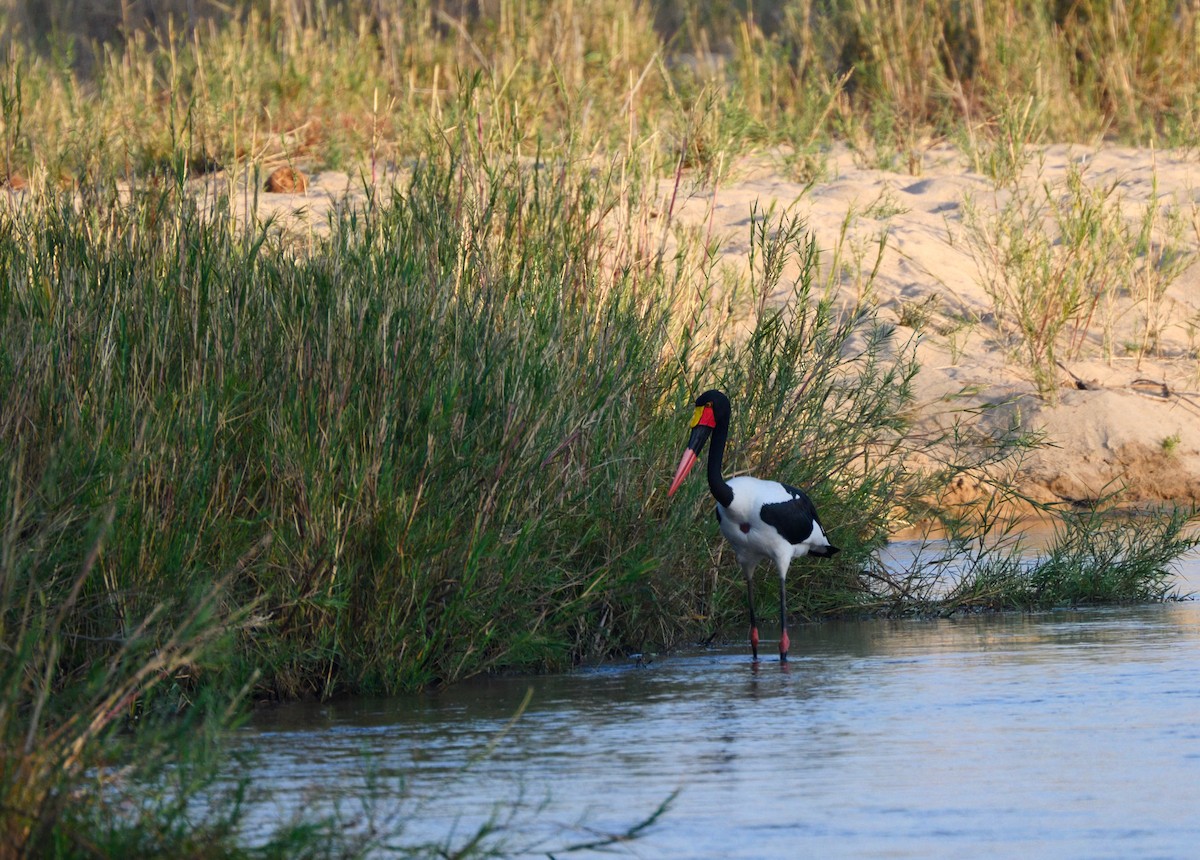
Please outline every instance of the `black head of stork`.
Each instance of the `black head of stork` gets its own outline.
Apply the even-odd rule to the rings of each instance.
[[[691,425],[691,436],[668,492],[672,496],[685,479],[711,438],[707,465],[707,478],[710,491],[716,502],[716,516],[722,533],[732,546],[746,580],[750,625],[750,640],[753,657],[757,662],[758,633],[754,607],[753,570],[761,560],[773,560],[778,571],[781,633],[779,647],[781,661],[786,661],[789,648],[786,606],[786,578],[792,559],[808,555],[830,557],[839,551],[827,538],[812,501],[803,491],[787,484],[745,476],[726,479],[721,475],[731,413],[731,404],[723,392],[711,389],[697,398]]]

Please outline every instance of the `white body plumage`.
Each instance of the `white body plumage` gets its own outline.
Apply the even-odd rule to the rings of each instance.
[[[721,532],[735,550],[739,563],[743,568],[752,567],[762,560],[774,561],[781,579],[786,576],[791,560],[810,554],[823,555],[822,550],[832,546],[817,520],[809,518],[795,524],[802,531],[808,525],[807,533],[795,534],[785,537],[775,525],[766,523],[762,517],[763,507],[769,505],[787,505],[794,502],[796,496],[780,482],[760,479],[748,476],[730,478],[726,481],[733,492],[733,501],[727,506],[717,503],[717,509]],[[791,542],[797,537],[802,538],[798,543]]]

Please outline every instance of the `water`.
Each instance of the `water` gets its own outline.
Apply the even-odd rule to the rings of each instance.
[[[543,853],[634,825],[677,791],[664,816],[623,850],[640,857],[731,858],[797,857],[918,858],[983,856],[1126,857],[1197,857],[1200,827],[1193,792],[1200,778],[1200,601],[1159,605],[929,620],[840,622],[795,627],[787,668],[771,657],[753,669],[745,646],[675,653],[646,666],[615,665],[554,677],[486,680],[420,696],[285,706],[258,714],[239,738],[258,754],[250,832],[299,809],[357,811],[364,795],[374,792],[377,810],[406,825],[399,842],[464,843],[477,826],[498,814],[507,826],[495,836],[510,853],[531,845]],[[1200,583],[1200,565],[1192,561],[1186,573]],[[346,826],[366,828],[361,813]]]

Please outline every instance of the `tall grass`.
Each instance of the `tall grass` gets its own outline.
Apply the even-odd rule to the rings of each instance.
[[[123,196],[99,188],[84,212],[58,197],[8,213],[0,253],[11,280],[0,304],[5,398],[0,425],[6,450],[22,452],[22,486],[49,487],[48,517],[111,507],[113,531],[83,588],[96,609],[73,622],[88,636],[113,636],[168,594],[190,594],[211,581],[211,570],[237,570],[226,591],[230,605],[254,606],[257,624],[198,670],[231,686],[260,671],[260,696],[413,688],[502,667],[544,668],[676,640],[716,625],[737,602],[714,590],[698,559],[710,544],[708,524],[689,504],[666,505],[660,481],[679,444],[678,410],[697,390],[720,383],[738,403],[735,467],[777,472],[812,487],[849,561],[829,568],[834,597],[814,597],[813,611],[850,607],[865,589],[853,565],[884,539],[896,510],[909,514],[932,482],[973,467],[966,459],[927,474],[904,466],[913,357],[866,308],[840,309],[812,295],[817,254],[801,223],[786,219],[757,227],[754,288],[764,296],[794,288],[788,312],[762,303],[748,341],[723,338],[734,318],[713,308],[694,278],[715,276],[701,253],[665,256],[635,186],[636,164],[621,159],[606,171],[580,170],[480,149],[477,130],[462,128],[439,156],[419,164],[405,193],[339,217],[326,244],[301,257],[265,230],[248,236],[226,227],[227,207],[201,214],[180,180]]]
[[[644,636],[658,623],[675,632],[689,625],[656,604],[656,567],[681,551],[661,544],[656,519],[646,514],[668,434],[661,418],[669,280],[636,242],[625,257],[606,257],[597,236],[612,208],[603,177],[473,161],[476,140],[463,132],[444,159],[420,167],[406,194],[340,220],[329,244],[300,259],[275,235],[230,230],[228,205],[204,214],[181,182],[185,172],[127,196],[110,187],[91,188],[85,212],[54,194],[4,216],[0,253],[10,278],[0,298],[0,430],[7,483],[4,555],[5,763],[6,822],[17,820],[11,844],[41,846],[70,830],[71,799],[91,762],[104,759],[128,714],[173,712],[204,690],[241,689],[259,696],[416,687],[504,666],[564,665]],[[119,842],[153,826],[162,809],[141,826],[109,836]]]
[[[138,16],[139,7],[123,6],[121,17],[99,3],[80,2],[0,9],[5,80],[23,82],[24,108],[18,117],[4,110],[5,173],[56,185],[107,172],[145,173],[182,150],[195,170],[287,161],[357,169],[368,154],[382,161],[419,153],[427,126],[454,127],[467,80],[482,80],[466,121],[477,115],[546,153],[572,144],[586,150],[625,146],[653,153],[657,166],[673,164],[681,148],[701,163],[763,144],[790,146],[801,173],[818,172],[818,144],[844,138],[870,163],[918,172],[925,148],[947,137],[965,142],[981,169],[1009,175],[1026,147],[1043,139],[1091,142],[1105,137],[1138,144],[1195,146],[1194,95],[1200,82],[1194,8],[1168,0],[1136,5],[926,1],[918,4],[798,0],[780,6],[674,5],[617,0],[585,5],[569,0],[504,0],[478,8],[413,0],[401,4],[258,2],[232,13],[217,4],[156,3],[153,15]]]
[[[205,843],[223,844],[232,829],[236,806],[224,805],[199,818],[186,808],[196,786],[211,781],[212,748],[219,734],[233,720],[239,693],[197,683],[205,658],[248,624],[248,611],[224,604],[224,589],[234,571],[210,570],[209,582],[191,581],[185,590],[155,587],[136,608],[131,593],[107,592],[97,587],[116,516],[114,502],[93,511],[77,497],[64,503],[59,490],[85,495],[98,474],[70,476],[63,459],[53,457],[41,480],[31,482],[29,451],[15,450],[6,460],[7,475],[0,485],[0,700],[0,854],[6,857],[71,857],[192,852],[203,855]],[[143,790],[151,782],[174,788],[160,795]],[[278,845],[290,841],[281,830]]]

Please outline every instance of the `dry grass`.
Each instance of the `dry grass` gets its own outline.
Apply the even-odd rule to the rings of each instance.
[[[1156,192],[1146,204],[1135,208],[1122,201],[1118,184],[1099,186],[1087,180],[1085,167],[1073,166],[1060,187],[1043,182],[1013,185],[999,191],[1005,202],[993,208],[968,202],[965,221],[968,244],[979,268],[980,279],[992,301],[995,334],[1019,364],[1029,368],[1039,393],[1052,399],[1059,388],[1059,360],[1098,356],[1108,360],[1120,355],[1133,355],[1138,361],[1157,352],[1170,314],[1165,304],[1167,289],[1195,257],[1195,249],[1185,235],[1185,222],[1179,210],[1159,202]]]
[[[472,13],[459,4],[412,0],[385,8],[367,3],[257,2],[231,18],[218,4],[140,3],[113,5],[81,2],[11,5],[4,15],[3,171],[52,185],[82,182],[106,173],[147,174],[183,155],[190,170],[295,164],[353,167],[419,154],[429,131],[468,123],[482,134],[517,140],[529,156],[616,150],[653,152],[657,168],[668,171],[682,155],[688,164],[714,166],[751,146],[787,145],[812,172],[814,147],[836,136],[850,141],[867,162],[917,171],[924,148],[948,136],[960,141],[993,176],[1010,175],[1028,145],[1042,139],[1092,142],[1101,136],[1139,144],[1194,146],[1193,95],[1200,81],[1195,10],[1185,3],[1075,4],[1057,11],[1041,4],[931,0],[915,5],[842,0],[826,8],[797,0],[760,19],[693,2],[672,18],[665,6],[618,0],[586,5],[570,0],[497,0]]]

